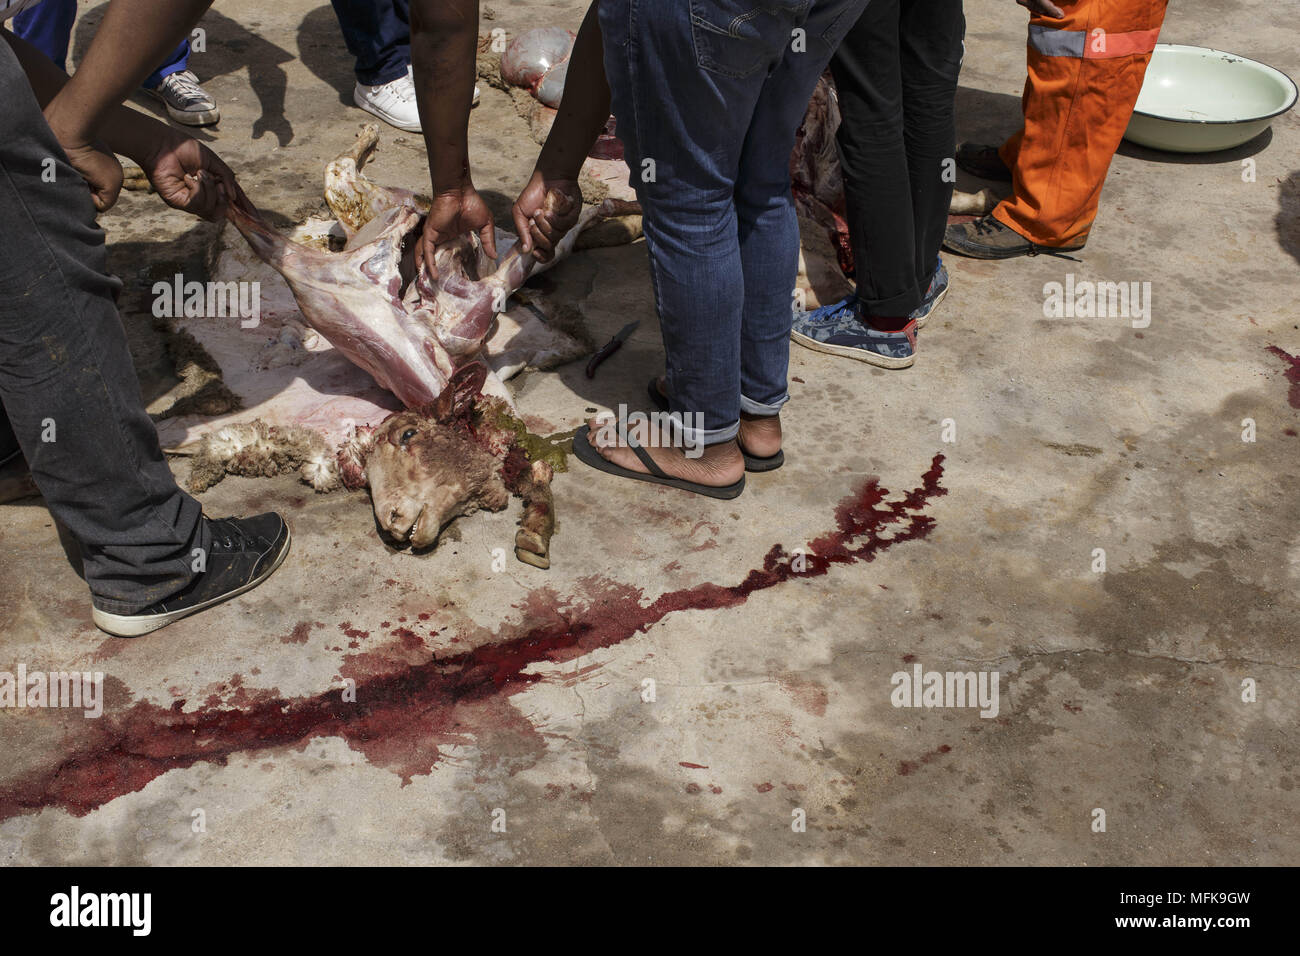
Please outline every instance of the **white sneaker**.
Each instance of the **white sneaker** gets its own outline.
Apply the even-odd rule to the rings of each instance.
[[[412,77],[409,68],[407,73],[386,84],[373,86],[356,83],[354,90],[354,102],[361,108],[371,113],[390,125],[405,131],[422,132]]]
[[[406,75],[382,85],[370,86],[357,83],[354,89],[354,101],[356,105],[378,117],[396,128],[412,132],[422,132],[414,86],[412,69],[409,64]],[[480,88],[476,85],[474,89],[472,106],[477,106],[480,100]]]

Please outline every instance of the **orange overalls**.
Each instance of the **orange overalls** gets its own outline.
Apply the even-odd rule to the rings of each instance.
[[[995,218],[1038,245],[1073,249],[1083,245],[1096,215],[1100,193],[1112,157],[1123,137],[1166,11],[1167,0],[1055,0],[1065,14],[1061,20],[1035,15],[1030,18],[1027,58],[1028,74],[1023,96],[1024,127],[1003,145],[998,153],[1013,174],[1013,195],[993,209]]]

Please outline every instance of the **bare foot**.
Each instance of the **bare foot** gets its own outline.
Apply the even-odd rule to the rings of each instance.
[[[671,446],[668,435],[651,432],[649,423],[629,429],[630,435],[648,452],[657,466],[669,476],[712,487],[726,487],[739,481],[745,474],[743,457],[735,440],[706,446],[698,457],[688,458],[683,448]],[[606,419],[598,420],[593,418],[588,421],[589,430],[588,441],[606,460],[628,470],[644,474],[649,472],[632,449],[618,444],[617,430]]]
[[[755,457],[766,458],[773,456],[782,449],[782,431],[779,415],[759,416],[742,413],[739,428],[739,442],[746,452]]]
[[[766,458],[773,456],[782,449],[782,432],[779,415],[767,416],[760,416],[742,413],[739,434],[739,444],[752,456]],[[657,389],[666,400],[668,395],[665,376],[660,376],[655,383]]]

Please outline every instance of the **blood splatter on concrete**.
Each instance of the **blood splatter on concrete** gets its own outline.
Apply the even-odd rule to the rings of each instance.
[[[312,623],[307,621],[301,621],[295,626],[290,634],[280,637],[280,642],[288,644],[302,644],[307,642],[312,625]]]
[[[944,744],[920,757],[917,761],[900,761],[897,771],[899,775],[907,776],[921,767],[930,763],[939,757],[951,752],[952,746]]]
[[[1300,409],[1300,357],[1294,356],[1277,346],[1268,346],[1267,351],[1288,363],[1290,367],[1284,372],[1284,376],[1291,386],[1288,395],[1288,400],[1291,407]]]
[[[139,790],[164,773],[204,763],[224,765],[232,755],[285,747],[303,748],[314,737],[337,736],[375,765],[395,771],[406,784],[414,775],[430,773],[446,747],[474,740],[477,730],[518,733],[545,748],[537,729],[506,699],[544,676],[524,671],[538,663],[561,663],[625,641],[677,611],[722,609],[743,605],[751,595],[794,579],[822,577],[834,566],[869,562],[894,545],[928,536],[935,519],[921,512],[931,500],[948,492],[941,485],[943,455],[936,455],[920,486],[891,501],[876,479],[869,479],[835,507],[835,527],[811,541],[799,563],[780,544],[771,546],[760,565],[733,586],[707,582],[665,593],[646,603],[641,588],[596,576],[578,582],[577,593],[564,598],[548,587],[532,591],[516,608],[523,612],[520,622],[504,622],[469,651],[433,657],[407,628],[387,650],[359,652],[348,657],[341,674],[353,682],[354,695],[343,687],[300,698],[285,699],[277,689],[251,690],[242,687],[234,708],[215,697],[194,712],[138,700],[85,725],[84,733],[48,766],[35,768],[0,789],[0,820],[46,808],[60,808],[80,817],[120,796]],[[338,626],[349,633],[350,621]]]

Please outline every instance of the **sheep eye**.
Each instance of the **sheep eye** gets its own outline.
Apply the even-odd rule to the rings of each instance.
[[[412,428],[403,432],[400,439],[401,443],[405,444],[419,432],[417,430]]]

